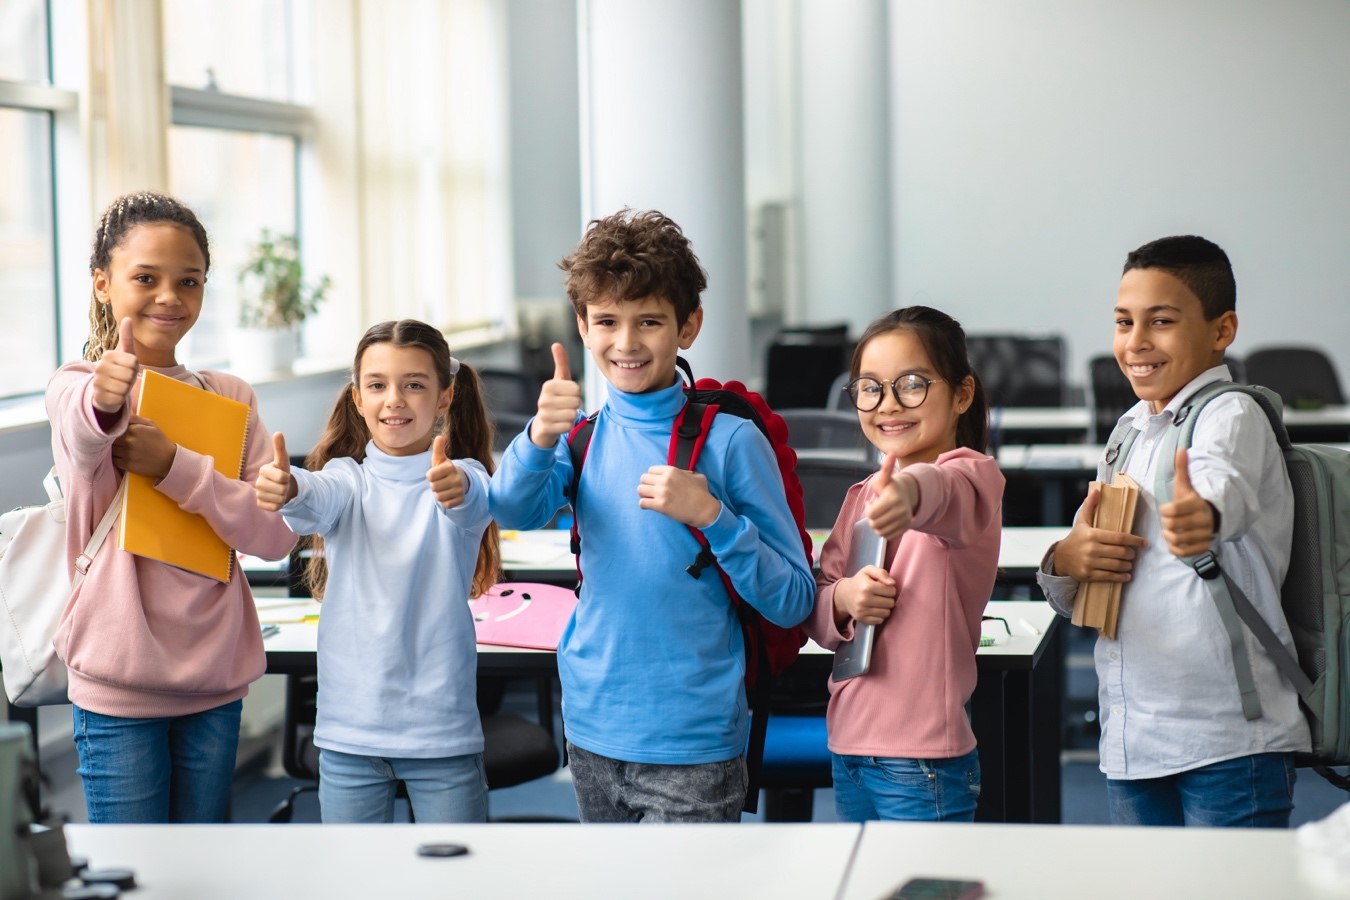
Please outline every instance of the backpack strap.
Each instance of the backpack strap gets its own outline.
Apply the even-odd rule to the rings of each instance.
[[[577,581],[574,591],[579,598],[582,576],[579,563],[580,539],[577,510],[581,472],[595,428],[598,411],[578,422],[569,433],[566,438],[572,463],[572,478],[569,486],[565,493],[573,512],[570,530],[570,548],[577,570]]]
[[[1139,430],[1135,428],[1132,419],[1123,419],[1117,423],[1109,437],[1107,442],[1103,460],[1107,467],[1108,482],[1113,478],[1115,474],[1122,470],[1135,441],[1139,434]]]
[[[93,559],[110,532],[113,524],[120,513],[126,488],[126,478],[122,477],[117,492],[92,532],[81,554],[76,557],[71,583],[71,593],[82,582]],[[53,466],[46,475],[43,482],[49,497],[54,502],[63,498],[55,466]]]
[[[1291,683],[1305,702],[1311,703],[1315,687],[1292,655],[1239,587],[1221,567],[1213,547],[1201,553],[1182,558],[1183,562],[1192,567],[1207,588],[1228,636],[1244,717],[1250,721],[1262,716],[1261,706],[1241,626],[1244,622],[1270,656],[1278,669]],[[1159,507],[1171,501],[1174,495],[1175,459],[1177,450],[1190,447],[1200,411],[1214,398],[1228,392],[1241,392],[1253,398],[1265,413],[1282,450],[1289,449],[1291,445],[1282,420],[1282,408],[1279,398],[1264,388],[1220,381],[1201,386],[1178,410],[1163,439],[1160,458],[1155,469],[1154,494]]]

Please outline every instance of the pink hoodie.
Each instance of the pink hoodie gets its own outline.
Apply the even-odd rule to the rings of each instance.
[[[1004,478],[994,458],[963,448],[941,454],[934,464],[912,464],[902,470],[920,483],[920,505],[910,530],[902,536],[889,569],[899,588],[896,605],[886,623],[877,630],[869,673],[841,683],[831,682],[827,721],[830,751],[843,755],[915,758],[948,758],[968,753],[977,744],[964,708],[977,679],[975,655],[981,632],[981,618],[995,581],[1001,534],[1001,510]],[[851,620],[842,632],[834,625],[833,594],[849,555],[852,527],[875,496],[869,479],[851,488],[830,536],[822,550],[816,606],[803,626],[820,645],[833,649],[854,635]]]
[[[228,584],[123,551],[117,546],[117,522],[70,601],[53,642],[69,669],[71,702],[95,713],[123,717],[166,717],[197,713],[241,698],[266,668],[262,641],[252,594],[236,562]],[[281,559],[297,540],[278,514],[258,509],[253,484],[259,470],[272,456],[270,436],[257,416],[255,393],[244,381],[224,373],[202,372],[210,391],[247,403],[251,408],[243,477],[235,481],[215,472],[211,458],[179,447],[170,471],[156,487],[187,511],[203,515],[231,548],[266,559]],[[94,363],[82,361],[64,365],[51,379],[45,392],[56,468],[66,498],[68,555],[73,562],[118,490],[121,475],[111,462],[112,443],[127,429],[129,406],[107,433],[99,426],[91,398]],[[152,370],[196,385],[184,366]]]

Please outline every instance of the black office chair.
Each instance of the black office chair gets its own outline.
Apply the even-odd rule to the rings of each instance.
[[[1138,401],[1132,387],[1120,367],[1114,355],[1100,355],[1089,360],[1089,403],[1092,415],[1092,440],[1099,444],[1105,443],[1122,415]]]
[[[967,349],[970,362],[984,384],[991,406],[1022,407],[1056,407],[1064,405],[1067,389],[1064,373],[1066,357],[1064,339],[1058,335],[985,334],[967,336]]]
[[[851,372],[846,370],[837,375],[830,387],[825,408],[831,410],[853,413],[856,408],[847,394],[847,386],[851,378]]]
[[[1280,394],[1286,408],[1297,409],[1309,409],[1332,405],[1344,405],[1345,398],[1337,372],[1330,358],[1321,349],[1305,346],[1271,346],[1250,351],[1245,361],[1247,383],[1264,385]]]
[[[523,430],[534,414],[533,410],[528,413],[522,413],[511,411],[497,410],[492,413],[494,431],[493,436],[493,450],[497,453],[503,452],[509,445]]]
[[[830,450],[853,451],[861,458],[868,458],[870,446],[861,430],[856,412],[837,411],[820,408],[788,408],[775,410],[783,419],[788,428],[788,443],[795,451]]]
[[[493,412],[504,411],[533,414],[537,407],[538,398],[542,383],[533,377],[524,373],[492,368],[478,368],[478,373],[484,395],[485,404]]]
[[[840,371],[848,368],[853,350],[853,343],[848,337],[846,323],[825,326],[789,328],[780,331],[769,346],[766,361],[765,398],[773,408],[820,408],[826,406],[831,383]]]
[[[834,525],[850,487],[864,480],[879,469],[879,464],[860,459],[806,457],[797,461],[796,472],[802,486],[805,511],[805,526],[809,529],[831,529]]]

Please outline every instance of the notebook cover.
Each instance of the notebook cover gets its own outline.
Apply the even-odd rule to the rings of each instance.
[[[577,603],[577,597],[571,589],[545,584],[518,582],[497,584],[482,595],[469,601],[478,643],[554,651]]]
[[[234,554],[203,517],[182,510],[174,500],[156,490],[151,477],[128,473],[119,534],[119,546],[128,552],[161,561],[226,583],[230,578]],[[241,477],[250,411],[248,405],[146,369],[143,376],[137,414],[155,422],[171,442],[213,458],[216,470],[232,479]]]

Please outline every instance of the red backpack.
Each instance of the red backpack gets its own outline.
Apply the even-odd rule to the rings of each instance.
[[[795,470],[797,456],[788,443],[788,427],[760,395],[736,380],[723,384],[707,378],[694,381],[688,362],[677,356],[677,365],[685,380],[687,401],[673,423],[666,464],[694,471],[716,414],[732,415],[752,421],[772,446],[783,482],[787,503],[809,562],[812,558],[812,541],[805,528],[803,491]],[[684,571],[693,578],[700,578],[710,565],[720,577],[741,622],[747,654],[746,687],[750,710],[760,713],[752,716],[750,740],[746,751],[749,785],[745,809],[752,813],[756,811],[759,767],[762,757],[769,707],[769,688],[772,677],[785,671],[796,659],[807,638],[800,625],[785,629],[764,618],[752,605],[739,596],[726,572],[721,568],[700,529],[688,527],[699,548]],[[568,497],[573,506],[570,548],[579,561],[580,539],[576,509],[577,488],[597,416],[593,414],[576,425],[567,437],[574,472]],[[582,575],[578,569],[578,594]]]

